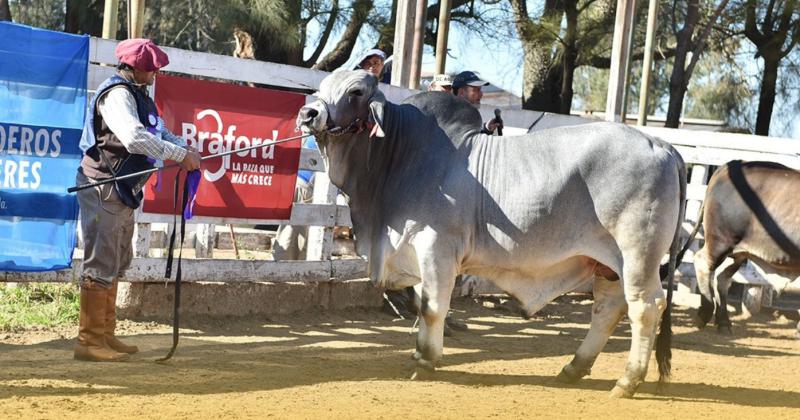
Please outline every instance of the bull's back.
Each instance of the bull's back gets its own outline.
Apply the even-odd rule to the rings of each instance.
[[[706,240],[716,255],[735,253],[747,254],[778,268],[800,271],[800,208],[795,203],[800,186],[800,173],[782,165],[769,162],[751,162],[733,161],[718,170],[710,180],[704,206],[704,225]]]
[[[616,124],[601,123],[553,129],[518,137],[486,138],[474,148],[469,165],[481,188],[476,225],[480,244],[497,244],[500,250],[522,254],[533,247],[541,258],[549,259],[575,252],[588,241],[600,241],[610,248],[614,248],[614,239],[610,233],[620,215],[630,207],[630,202],[657,195],[670,188],[677,192],[676,163],[669,149],[640,133]]]

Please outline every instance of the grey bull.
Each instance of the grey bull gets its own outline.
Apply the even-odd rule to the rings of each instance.
[[[548,130],[515,137],[492,137],[480,134],[481,116],[469,103],[440,91],[416,95],[397,105],[386,101],[374,77],[363,71],[332,73],[321,82],[318,99],[299,110],[298,127],[316,135],[331,181],[348,196],[358,252],[368,260],[368,275],[378,287],[396,289],[415,286],[421,318],[414,358],[418,361],[413,377],[430,376],[442,356],[444,323],[457,273],[484,276],[520,301],[527,314],[534,314],[552,299],[594,279],[594,303],[590,330],[571,362],[563,368],[558,378],[573,382],[586,375],[627,309],[633,337],[626,370],[612,391],[612,396],[631,396],[644,379],[654,345],[662,380],[669,375],[671,330],[668,307],[658,274],[660,259],[669,251],[673,268],[686,185],[683,160],[670,145],[622,125],[600,123]],[[662,329],[655,344],[660,316]]]

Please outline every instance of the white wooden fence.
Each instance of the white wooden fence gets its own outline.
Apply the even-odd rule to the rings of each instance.
[[[335,199],[337,191],[330,183],[325,173],[322,159],[318,151],[304,148],[301,152],[300,168],[317,172],[313,201],[309,204],[295,204],[290,220],[268,220],[194,217],[190,222],[198,225],[196,251],[198,257],[212,257],[214,226],[228,224],[288,224],[310,226],[307,261],[256,261],[208,259],[185,260],[183,278],[187,281],[237,282],[242,281],[327,281],[333,279],[343,280],[363,276],[365,265],[361,259],[332,259],[332,227],[351,225],[348,206],[337,205]],[[636,127],[674,144],[691,169],[688,192],[687,229],[693,225],[704,196],[709,166],[718,166],[734,159],[775,161],[800,170],[800,141],[747,135],[647,127]],[[166,71],[241,82],[251,82],[283,88],[303,89],[313,93],[327,73],[284,65],[170,48],[164,48],[171,59]],[[163,259],[148,258],[150,223],[171,221],[173,217],[138,212],[137,217],[137,232],[134,239],[135,259],[128,276],[130,281],[162,281]],[[89,88],[93,89],[114,72],[117,60],[114,56],[115,41],[93,38],[90,47]],[[503,117],[507,126],[506,135],[522,133],[542,113],[522,110],[503,110]],[[5,273],[5,281],[68,281],[75,275],[68,270],[54,273]],[[758,287],[767,284],[753,267],[746,266],[734,277],[735,281]],[[381,89],[390,101],[397,102],[417,92],[381,84]],[[692,279],[694,274],[689,253],[679,269],[685,278]],[[480,110],[485,119],[491,117],[493,108],[485,107]],[[692,290],[694,285],[690,282],[686,285]]]

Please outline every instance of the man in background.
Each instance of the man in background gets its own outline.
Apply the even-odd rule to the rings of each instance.
[[[477,108],[480,108],[480,103],[483,95],[482,88],[490,83],[481,79],[473,71],[464,71],[455,76],[452,85],[452,90],[454,95],[465,100]],[[501,124],[494,118],[482,125],[481,133],[493,135]]]
[[[361,69],[371,73],[380,81],[383,71],[386,59],[386,55],[381,49],[370,49],[363,54],[359,59],[358,63],[353,70]]]

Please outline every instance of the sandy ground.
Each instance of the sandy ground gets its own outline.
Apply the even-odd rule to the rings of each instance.
[[[141,418],[164,419],[231,418],[398,418],[421,419],[460,418],[728,418],[800,419],[800,341],[795,339],[795,322],[766,313],[746,322],[735,322],[733,336],[719,336],[714,329],[699,331],[692,327],[689,309],[676,308],[673,381],[663,396],[655,393],[656,370],[653,362],[647,382],[633,400],[609,400],[608,393],[623,370],[629,344],[628,323],[620,324],[590,376],[572,387],[555,382],[553,378],[568,361],[588,328],[590,301],[574,295],[547,306],[542,317],[529,320],[467,300],[456,302],[455,316],[468,322],[470,330],[445,339],[445,359],[434,380],[423,382],[411,381],[412,321],[395,319],[374,310],[305,314],[267,319],[186,320],[176,358],[163,365],[153,361],[167,352],[171,341],[169,324],[122,322],[120,332],[143,350],[128,363],[108,364],[77,362],[70,357],[75,329],[40,330],[0,333],[0,418]]]

